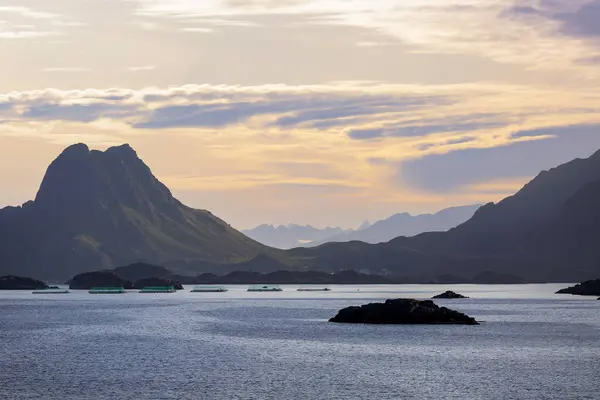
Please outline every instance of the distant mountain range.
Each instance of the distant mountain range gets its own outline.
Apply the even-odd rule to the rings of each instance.
[[[407,213],[400,213],[371,224],[367,221],[363,222],[357,230],[344,230],[340,227],[320,229],[309,226],[303,226],[292,224],[285,226],[261,225],[253,229],[241,231],[246,235],[255,240],[266,245],[282,249],[289,249],[297,247],[314,247],[329,242],[338,242],[361,241],[374,244],[385,242],[400,236],[413,236],[425,232],[446,231],[466,221],[473,216],[480,205],[465,206],[448,208],[433,214],[412,215]]]
[[[463,277],[472,277],[484,271],[513,274],[529,281],[550,282],[564,282],[583,281],[600,276],[600,247],[598,243],[600,232],[600,151],[586,159],[578,159],[541,173],[518,192],[496,204],[490,203],[478,209],[471,219],[447,232],[425,233],[412,237],[399,237],[387,243],[373,245],[358,242],[325,244],[313,249],[294,249],[289,252],[293,257],[305,260],[309,268],[317,269],[327,268],[333,270],[345,269],[368,270],[373,273],[390,274],[404,277],[408,280],[438,277],[447,274]]]
[[[305,226],[292,224],[285,226],[282,225],[278,226],[264,224],[251,229],[241,231],[247,236],[265,245],[282,249],[288,249],[305,246],[315,241],[319,241],[344,234],[353,230],[344,230],[338,227],[333,228],[329,227],[322,229],[315,228],[309,225]]]
[[[259,272],[265,274],[277,271],[322,271],[328,273],[353,270],[360,273],[377,274],[394,281],[413,282],[477,282],[496,283],[517,281],[558,282],[586,281],[600,276],[600,177],[600,151],[587,159],[578,159],[540,174],[517,193],[496,204],[491,203],[479,208],[469,220],[445,232],[429,232],[410,237],[401,236],[384,243],[372,244],[356,241],[323,244],[312,248],[296,248],[285,251],[266,246],[247,237],[207,211],[192,209],[179,202],[127,145],[113,147],[105,151],[91,151],[85,144],[68,147],[49,167],[35,199],[19,207],[8,207],[0,210],[0,274],[24,275],[40,279],[68,279],[77,274],[140,262],[162,265],[177,275],[196,276],[205,273],[223,275],[236,271]],[[456,218],[468,218],[474,207],[447,210],[430,216],[410,217],[404,214],[356,232],[342,232],[343,237],[370,231],[391,232],[383,227],[397,221],[437,220],[449,224],[458,223]],[[446,226],[435,223],[424,229],[442,229]]]

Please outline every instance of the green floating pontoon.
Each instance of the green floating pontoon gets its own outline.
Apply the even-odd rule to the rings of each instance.
[[[70,291],[66,289],[48,288],[49,289],[44,289],[38,290],[31,292],[34,294],[65,294],[70,293]]]
[[[273,285],[250,285],[248,289],[246,290],[249,292],[278,292],[282,291],[282,290],[279,286]]]
[[[122,287],[94,287],[89,290],[90,295],[91,294],[121,294],[126,293],[125,289]]]
[[[146,287],[140,290],[139,293],[172,293],[176,292],[176,289],[172,286],[168,286],[164,287]]]
[[[213,286],[207,285],[209,286],[196,286],[189,292],[227,292],[228,290],[226,287],[222,286]]]

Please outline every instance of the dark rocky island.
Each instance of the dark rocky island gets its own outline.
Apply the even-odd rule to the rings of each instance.
[[[177,290],[183,290],[182,284],[178,281],[166,278],[161,278],[153,277],[151,278],[144,278],[139,280],[134,283],[133,288],[136,289],[143,289],[147,287],[173,287]]]
[[[111,271],[103,270],[105,271],[99,271],[83,273],[76,276],[68,282],[70,289],[81,289],[88,290],[94,287],[122,287],[126,289],[133,289],[132,283],[123,279]]]
[[[574,286],[559,290],[556,294],[567,294],[589,296],[600,296],[600,278],[595,280],[591,280],[578,284]]]
[[[340,310],[337,315],[328,322],[345,323],[386,324],[446,324],[479,325],[475,319],[464,314],[444,307],[440,307],[430,300],[421,301],[412,299],[396,299],[392,300],[388,300],[384,303],[372,303],[360,306],[353,306]]]
[[[47,289],[48,285],[41,281],[26,277],[22,277],[10,275],[0,277],[0,290],[32,290]]]
[[[432,297],[434,299],[460,299],[469,298],[466,296],[464,296],[455,292],[451,291],[447,291],[443,293]]]

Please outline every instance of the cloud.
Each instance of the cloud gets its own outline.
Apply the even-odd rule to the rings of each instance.
[[[388,137],[407,137],[424,136],[437,133],[460,132],[482,131],[486,129],[502,127],[507,125],[511,119],[503,118],[499,118],[501,114],[491,114],[472,114],[467,116],[427,119],[417,121],[413,120],[409,120],[402,123],[390,124],[383,127],[375,128],[357,129],[349,130],[347,134],[349,138],[357,140],[367,140]]]
[[[513,6],[504,11],[503,15],[530,18],[532,17],[545,19],[559,23],[559,32],[578,37],[596,37],[600,36],[600,0],[586,1],[577,0],[569,3],[570,4],[546,0],[541,2],[539,6]]]
[[[365,41],[360,41],[356,43],[356,46],[361,47],[380,47],[389,45],[389,43],[385,42]]]
[[[53,13],[39,11],[32,8],[20,6],[0,6],[0,17],[5,16],[7,20],[0,18],[0,39],[29,39],[60,35],[64,33],[55,29],[57,28],[65,28],[82,26],[83,24],[76,22],[63,20],[60,15]]]
[[[438,97],[420,96],[364,95],[360,96],[352,93],[335,95],[333,94],[308,93],[304,94],[270,95],[254,101],[236,101],[201,104],[168,106],[155,109],[147,120],[136,124],[135,128],[156,129],[179,127],[220,127],[245,121],[255,116],[285,114],[284,116],[277,118],[273,125],[282,128],[290,127],[308,122],[334,120],[346,117],[354,117],[360,115],[375,115],[398,112],[434,104],[439,104],[448,100]]]
[[[549,70],[586,68],[574,62],[594,49],[589,44],[554,34],[556,23],[562,23],[566,31],[576,35],[596,35],[598,31],[598,0],[592,2],[581,0],[565,2],[544,0],[539,2],[552,11],[551,18],[540,18],[541,11],[529,1],[502,0],[497,2],[474,0],[433,0],[425,2],[411,1],[373,0],[366,3],[345,0],[251,1],[232,1],[146,0],[139,3],[138,14],[147,16],[183,19],[201,18],[206,20],[236,18],[255,19],[267,16],[295,16],[303,19],[302,25],[307,27],[316,25],[349,26],[369,30],[381,37],[387,36],[386,40],[360,40],[357,45],[366,47],[396,41],[410,47],[413,53],[444,54],[467,54],[486,58],[497,62],[524,65],[529,68]],[[528,16],[525,20],[514,16]],[[580,5],[579,9],[572,10],[576,5]]]
[[[93,71],[89,68],[81,67],[51,67],[47,68],[43,68],[42,70],[43,72],[58,73],[76,73],[89,72]]]
[[[37,38],[41,37],[54,36],[59,34],[58,32],[50,31],[42,31],[22,30],[17,31],[0,31],[0,39],[18,39]]]
[[[222,27],[235,27],[252,28],[261,27],[262,25],[257,22],[253,21],[245,20],[227,19],[215,18],[206,18],[202,19],[201,18],[197,19],[194,19],[193,22],[212,25]]]
[[[188,27],[180,29],[182,32],[197,33],[210,33],[214,32],[214,29],[209,28],[193,27]]]
[[[5,13],[17,14],[23,17],[35,19],[53,19],[59,17],[58,15],[50,13],[44,12],[40,12],[27,7],[17,6],[0,6],[0,14]]]
[[[152,71],[156,69],[156,66],[152,65],[146,65],[144,66],[133,66],[126,68],[131,72],[135,72]]]
[[[70,105],[52,104],[42,104],[40,105],[32,105],[25,108],[21,114],[20,117],[26,120],[61,120],[83,122],[91,122],[103,118],[108,118],[117,119],[127,117],[135,114],[137,107],[130,105],[129,106],[105,104],[89,104],[85,105],[77,104]]]
[[[422,107],[437,105],[450,102],[450,100],[441,96],[414,96],[406,95],[406,97],[382,96],[361,96],[354,99],[338,99],[330,104],[325,100],[316,100],[313,104],[305,105],[310,109],[297,112],[293,115],[285,116],[277,119],[275,125],[282,127],[289,127],[309,122],[314,123],[320,121],[329,121],[336,120],[347,117],[354,117],[364,115],[375,115],[401,112]]]
[[[502,146],[476,149],[466,149],[431,155],[401,163],[397,178],[400,182],[411,187],[438,193],[451,193],[460,191],[472,185],[502,179],[534,176],[542,170],[548,169],[582,155],[591,155],[593,151],[600,148],[600,124],[583,124],[585,125],[559,126],[515,132],[513,138],[545,138],[541,140],[518,142]]]

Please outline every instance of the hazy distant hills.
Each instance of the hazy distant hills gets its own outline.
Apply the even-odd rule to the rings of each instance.
[[[313,247],[330,242],[338,242],[361,241],[374,244],[388,241],[399,236],[413,236],[425,232],[446,231],[466,221],[471,218],[480,205],[465,206],[448,208],[433,214],[412,215],[407,213],[400,213],[371,224],[367,220],[357,229],[344,230],[340,227],[319,229],[309,226],[303,226],[292,224],[285,226],[261,225],[253,229],[241,231],[246,235],[259,242],[272,247],[283,249],[291,249],[297,247]]]
[[[338,236],[348,232],[338,227],[333,228],[329,227],[322,229],[315,228],[311,226],[304,226],[292,224],[285,226],[276,226],[264,224],[255,228],[241,231],[247,236],[259,242],[272,247],[283,249],[290,249],[296,247],[306,246],[309,242],[325,240],[328,238]]]
[[[414,216],[408,213],[402,213],[396,214],[386,219],[378,221],[369,226],[357,231],[347,232],[320,240],[305,244],[308,247],[313,247],[328,242],[339,242],[360,241],[375,244],[389,241],[400,236],[413,236],[425,232],[446,231],[466,221],[473,216],[480,205],[470,205],[444,209],[434,214],[424,214]]]
[[[19,207],[8,207],[0,210],[0,272],[35,276],[41,278],[68,278],[78,273],[143,261],[169,265],[173,271],[192,274],[203,267],[240,263],[246,267],[259,257],[267,257],[277,270],[287,265],[277,265],[283,257],[281,251],[269,248],[250,239],[207,211],[187,207],[174,198],[168,188],[156,179],[148,168],[128,145],[110,148],[104,152],[90,151],[85,144],[69,146],[49,167],[35,199]]]
[[[413,237],[399,237],[387,243],[372,245],[358,242],[325,244],[313,249],[295,249],[291,251],[295,257],[305,260],[311,268],[354,269],[405,276],[409,278],[426,277],[432,278],[449,273],[459,277],[472,277],[485,271],[513,274],[531,281],[580,281],[600,276],[600,188],[600,151],[589,158],[575,160],[540,174],[517,193],[496,204],[491,203],[479,208],[471,219],[448,232],[426,233]]]

